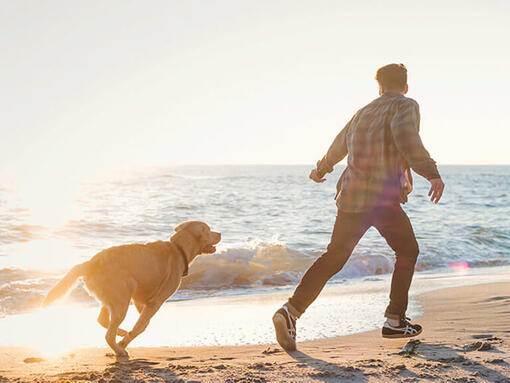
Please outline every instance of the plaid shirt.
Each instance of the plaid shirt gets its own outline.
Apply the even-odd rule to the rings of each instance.
[[[435,162],[424,147],[419,135],[419,108],[417,102],[398,93],[385,93],[358,111],[337,136],[326,154],[317,164],[317,173],[321,177],[333,170],[334,165],[347,156],[347,167],[338,181],[336,198],[338,209],[347,212],[363,212],[375,206],[407,202],[407,195],[412,189],[411,168],[418,174],[428,179],[440,178]]]

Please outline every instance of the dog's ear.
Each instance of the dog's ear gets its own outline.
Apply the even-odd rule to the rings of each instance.
[[[184,222],[175,227],[174,230],[176,232],[178,232],[183,229],[191,223],[188,221],[186,222]]]

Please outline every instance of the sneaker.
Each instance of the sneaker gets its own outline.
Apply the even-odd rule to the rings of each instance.
[[[423,331],[422,326],[415,324],[410,324],[410,318],[400,319],[400,324],[397,328],[389,324],[388,321],[385,322],[382,329],[382,336],[385,338],[402,338],[413,337],[418,335]]]
[[[282,348],[287,351],[292,351],[296,350],[296,321],[289,312],[287,306],[285,305],[274,314],[272,318],[276,334],[277,341]]]

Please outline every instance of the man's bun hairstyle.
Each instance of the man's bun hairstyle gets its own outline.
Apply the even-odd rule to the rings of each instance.
[[[404,64],[389,64],[378,69],[375,78],[385,92],[386,91],[391,90],[400,91],[404,90],[407,83],[407,70]]]

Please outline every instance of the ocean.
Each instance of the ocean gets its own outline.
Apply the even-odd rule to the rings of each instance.
[[[86,260],[102,249],[116,245],[169,239],[178,223],[187,220],[203,220],[223,235],[216,254],[198,256],[178,292],[168,302],[169,307],[194,307],[212,302],[229,307],[230,302],[246,302],[266,296],[277,296],[282,299],[290,294],[306,270],[327,246],[336,213],[334,197],[336,182],[344,166],[339,166],[323,185],[307,179],[311,166],[269,166],[201,166],[155,167],[109,173],[95,179],[82,180],[58,191],[51,185],[41,185],[30,190],[20,190],[10,185],[0,186],[0,329],[9,327],[16,317],[19,323],[40,311],[39,305],[45,293],[72,265]],[[415,189],[404,208],[412,221],[420,247],[416,278],[425,281],[431,274],[438,278],[455,277],[456,283],[463,283],[461,275],[494,274],[504,279],[510,260],[510,166],[439,166],[446,188],[441,202],[436,206],[427,200],[428,182],[415,174]],[[341,309],[350,310],[348,302],[361,301],[351,306],[376,308],[383,311],[394,260],[392,250],[372,227],[360,242],[346,266],[330,282],[326,290],[345,289],[353,293],[343,306],[338,304],[329,315]],[[79,283],[63,304],[73,310],[97,311],[97,304]],[[197,332],[195,341],[181,341],[177,345],[258,343],[257,336],[226,340],[219,335],[210,338]],[[352,328],[308,334],[307,339],[336,335],[369,328],[351,323]],[[370,318],[371,325],[383,314],[376,311]],[[155,340],[141,345],[156,345]],[[431,288],[424,282],[418,286]],[[418,305],[411,310],[420,312]]]

